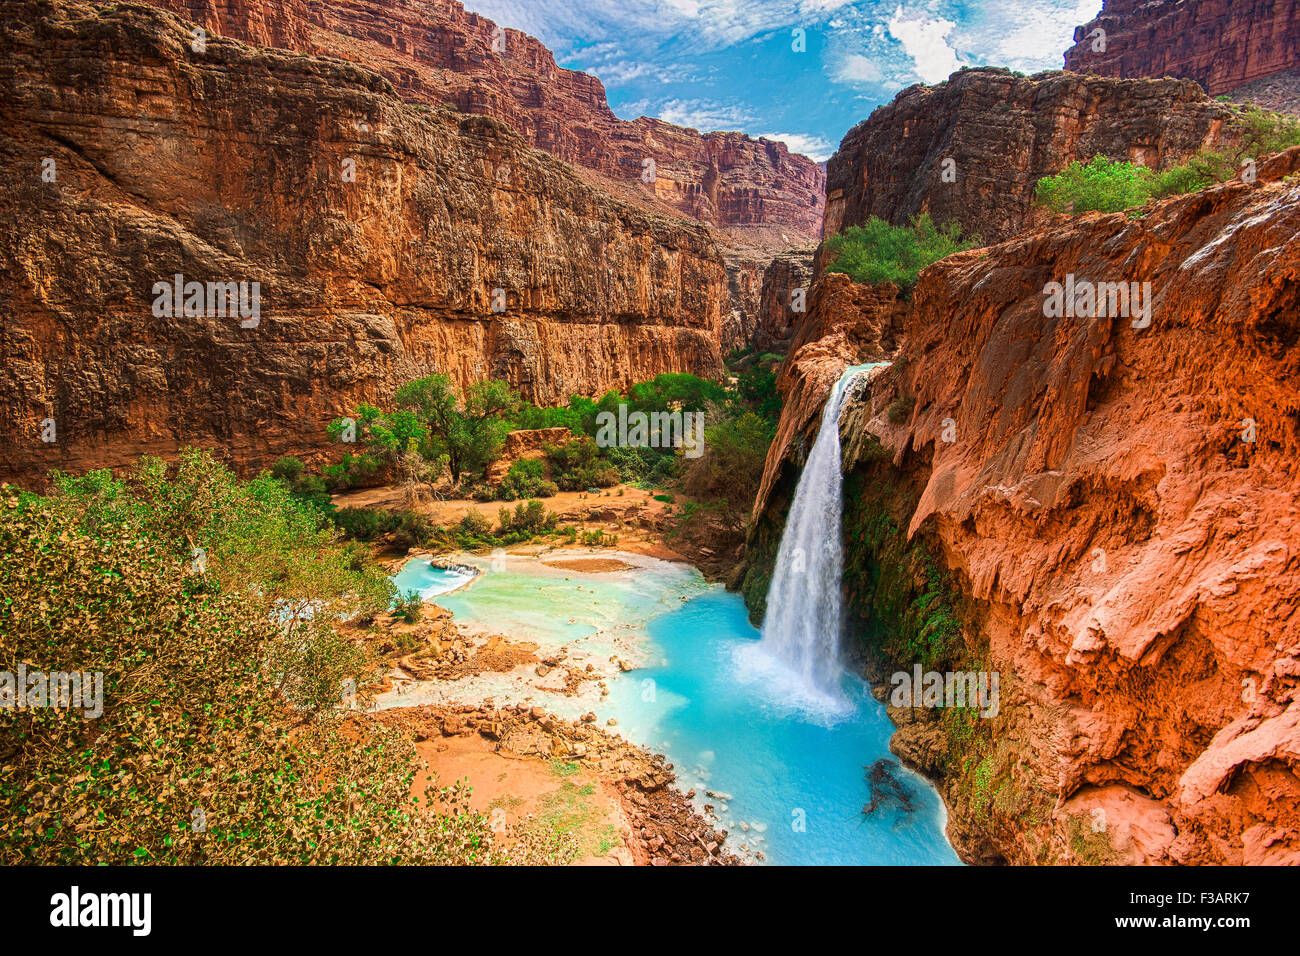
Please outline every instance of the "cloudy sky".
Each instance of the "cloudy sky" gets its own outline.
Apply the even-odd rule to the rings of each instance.
[[[1095,17],[1102,0],[464,0],[466,8],[538,37],[552,49],[561,65],[598,75],[607,88],[610,105],[620,117],[652,116],[704,131],[726,129],[783,139],[794,149],[821,161],[828,157],[846,131],[899,90],[916,82],[939,82],[961,66],[998,65],[1026,72],[1060,68],[1075,27]]]

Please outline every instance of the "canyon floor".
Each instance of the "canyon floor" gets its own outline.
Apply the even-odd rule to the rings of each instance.
[[[412,733],[425,768],[412,787],[417,795],[432,778],[440,787],[466,780],[472,789],[470,805],[490,818],[496,831],[535,825],[555,828],[575,839],[578,865],[726,864],[740,862],[722,847],[727,836],[690,806],[693,794],[673,786],[673,767],[663,756],[625,742],[613,728],[595,727],[594,714],[567,721],[533,705],[498,706],[490,696],[477,701],[385,706],[383,717],[403,722]],[[449,688],[462,679],[488,673],[514,673],[541,689],[558,683],[565,695],[595,697],[607,693],[601,673],[538,650],[537,644],[511,635],[490,633],[458,623],[435,597],[425,600],[420,620],[410,624],[384,619],[375,629],[356,633],[392,665],[383,683],[371,689],[378,695],[400,694],[433,681]],[[617,549],[545,544],[519,544],[503,549],[508,555],[555,555],[542,563],[554,568],[593,574],[632,569],[624,558],[636,554],[673,562],[689,561],[667,541],[685,499],[674,493],[672,503],[656,500],[656,492],[623,485],[597,493],[562,492],[544,502],[561,523],[618,534]],[[412,507],[439,525],[454,524],[471,511],[495,520],[497,509],[513,503],[425,498]],[[387,485],[338,495],[333,501],[340,507],[404,508],[407,504],[402,489]],[[447,558],[447,552],[413,551],[401,557],[380,553],[392,572],[413,560]],[[630,670],[634,666],[619,658],[610,669]]]

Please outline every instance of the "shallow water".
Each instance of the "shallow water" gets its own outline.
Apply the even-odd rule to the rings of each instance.
[[[892,726],[862,681],[846,673],[837,696],[812,698],[800,692],[803,681],[759,647],[760,632],[749,624],[741,597],[706,583],[692,567],[638,556],[617,555],[639,566],[626,572],[588,573],[551,568],[532,557],[511,555],[503,571],[493,571],[480,559],[462,559],[486,570],[466,586],[439,599],[467,632],[489,631],[538,642],[540,656],[563,647],[570,665],[592,665],[610,691],[604,699],[593,682],[576,699],[536,688],[545,682],[528,673],[483,675],[449,684],[420,683],[381,698],[381,706],[492,698],[498,705],[527,701],[569,718],[589,710],[627,739],[667,754],[683,790],[696,789],[696,806],[712,804],[732,850],[761,851],[768,862],[782,864],[954,864],[959,861],[943,836],[944,810],[936,792],[919,776],[897,766],[896,773],[912,797],[912,811],[888,803],[867,817],[861,811],[871,798],[864,769],[887,754]],[[403,586],[420,589],[423,576],[436,579],[425,560],[412,560],[399,575]],[[634,671],[620,672],[610,655],[638,664]]]

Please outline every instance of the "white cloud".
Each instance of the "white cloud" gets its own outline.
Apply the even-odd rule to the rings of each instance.
[[[833,70],[831,76],[834,81],[847,83],[879,83],[883,78],[882,70],[873,59],[858,53],[852,53],[843,57]]]
[[[663,103],[656,112],[646,114],[676,125],[694,128],[702,132],[721,130],[738,130],[756,118],[749,110],[740,106],[723,104],[708,100],[689,100],[673,99]]]
[[[938,17],[928,17],[923,13],[913,18],[906,17],[900,4],[888,23],[890,35],[903,45],[905,51],[913,61],[915,73],[926,83],[937,83],[947,79],[960,66],[954,49],[949,44],[947,39],[956,26],[955,22]]]
[[[837,146],[823,137],[812,135],[793,133],[777,133],[761,133],[756,135],[772,140],[784,142],[791,151],[805,155],[817,162],[826,161],[835,151]]]
[[[1051,5],[1036,3],[1014,3],[992,9],[990,19],[981,28],[961,37],[961,47],[980,52],[983,61],[1028,72],[1062,68],[1064,50],[1073,44],[1073,28],[1092,20],[1100,9],[1097,0],[1067,0]]]

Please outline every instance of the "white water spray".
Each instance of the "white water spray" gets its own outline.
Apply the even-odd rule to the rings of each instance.
[[[838,420],[843,397],[854,377],[874,365],[850,367],[835,385],[827,399],[816,438],[801,475],[783,533],[769,589],[761,645],[762,649],[794,672],[807,696],[838,698],[842,665],[840,661],[842,552],[841,529],[842,503],[842,463]]]

